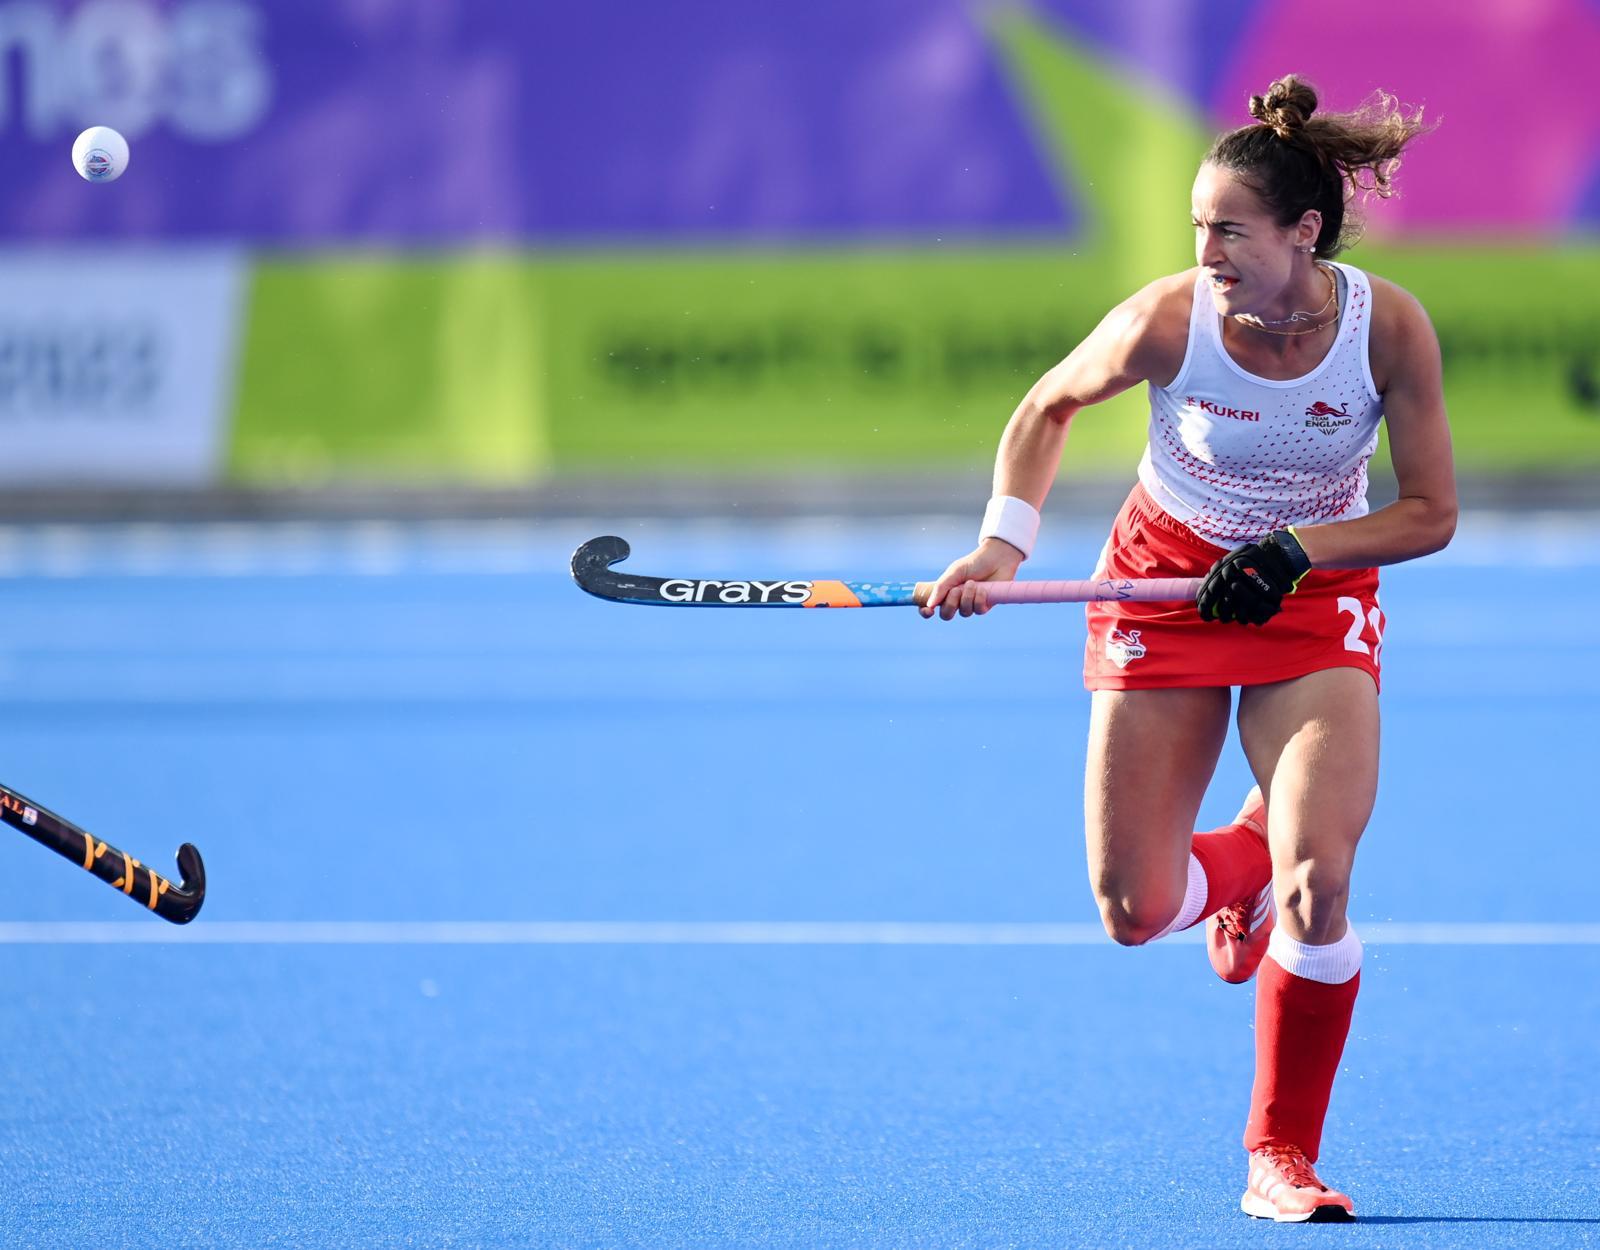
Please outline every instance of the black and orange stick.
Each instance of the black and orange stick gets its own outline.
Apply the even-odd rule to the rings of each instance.
[[[186,842],[176,852],[182,885],[176,886],[144,864],[7,787],[0,785],[0,819],[58,854],[74,862],[172,923],[185,925],[197,915],[204,901],[206,884],[204,865],[197,847]]]

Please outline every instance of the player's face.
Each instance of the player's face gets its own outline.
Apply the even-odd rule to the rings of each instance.
[[[1208,163],[1201,166],[1193,187],[1192,205],[1197,261],[1205,272],[1218,311],[1224,315],[1250,314],[1269,315],[1289,296],[1297,253],[1295,227],[1280,227],[1257,193],[1233,174]]]

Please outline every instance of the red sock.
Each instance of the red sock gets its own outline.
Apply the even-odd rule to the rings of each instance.
[[[1258,834],[1243,825],[1233,825],[1211,832],[1194,834],[1190,849],[1203,867],[1207,884],[1207,895],[1203,913],[1194,923],[1258,893],[1271,879],[1271,862],[1269,852]]]
[[[1316,1161],[1333,1083],[1347,1037],[1360,981],[1359,971],[1343,984],[1328,984],[1289,974],[1269,953],[1260,966],[1256,1002],[1256,1068],[1250,1114],[1245,1135],[1245,1149],[1253,1151],[1270,1145],[1299,1149],[1312,1163]]]

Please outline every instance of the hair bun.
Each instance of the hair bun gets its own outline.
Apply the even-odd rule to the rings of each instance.
[[[1290,139],[1303,129],[1316,108],[1318,100],[1315,89],[1295,75],[1290,74],[1272,83],[1265,96],[1250,96],[1249,111],[1252,117],[1272,128],[1279,138]]]

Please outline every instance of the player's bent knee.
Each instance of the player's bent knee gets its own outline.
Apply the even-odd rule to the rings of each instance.
[[[1148,942],[1166,929],[1182,906],[1182,900],[1110,899],[1102,897],[1098,902],[1104,928],[1111,939],[1122,946],[1139,946]]]
[[[1278,904],[1280,913],[1294,918],[1302,935],[1299,940],[1312,944],[1321,944],[1332,940],[1345,914],[1348,899],[1349,873],[1347,866],[1309,860],[1297,864],[1288,881],[1280,886]]]

